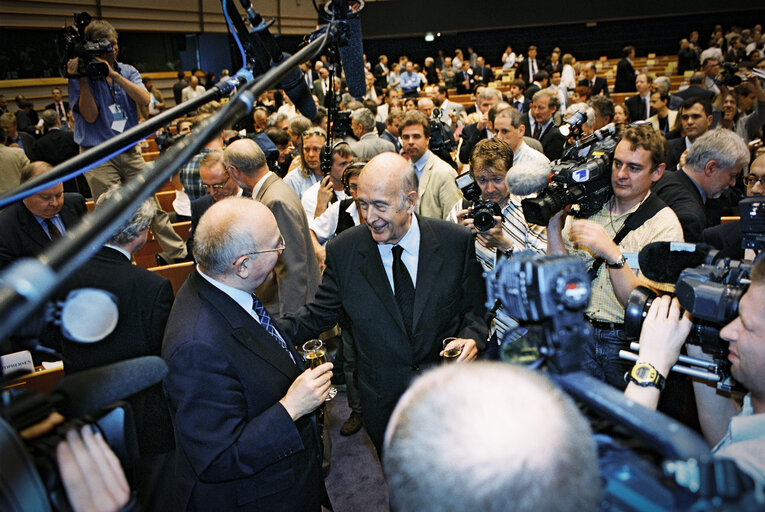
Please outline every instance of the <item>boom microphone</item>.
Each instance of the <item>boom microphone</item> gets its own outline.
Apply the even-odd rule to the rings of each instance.
[[[317,113],[316,105],[301,70],[296,67],[289,74],[285,76],[279,84],[295,106],[304,116],[311,120],[315,120]],[[270,61],[270,67],[276,67],[291,56],[287,53],[283,53],[275,39],[268,29],[268,25],[264,23],[262,17],[253,9],[249,0],[239,0],[245,10],[252,26],[253,32],[258,38]]]
[[[167,374],[167,366],[163,360],[156,356],[145,356],[87,370],[70,375],[59,381],[53,388],[50,395],[54,400],[59,411],[66,416],[76,418],[91,414],[117,401],[121,400],[161,382]]]
[[[331,6],[334,18],[346,27],[347,44],[340,44],[339,51],[348,91],[354,98],[361,98],[366,95],[365,66],[364,68],[362,38],[360,18],[357,12],[351,12],[348,7],[348,0],[331,0]]]
[[[712,246],[705,244],[698,244],[678,242],[665,242],[654,242],[647,245],[639,252],[638,260],[641,271],[646,278],[659,283],[669,283],[673,284],[677,282],[682,271],[688,268],[692,268],[710,262],[710,251],[712,259],[716,253]]]
[[[505,180],[508,191],[512,194],[520,196],[527,196],[538,193],[548,186],[551,169],[549,163],[545,163],[537,161],[528,161],[517,164],[511,167],[506,176]]]

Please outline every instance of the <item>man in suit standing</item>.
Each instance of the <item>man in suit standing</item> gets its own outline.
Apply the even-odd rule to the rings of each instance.
[[[58,291],[56,296],[63,300],[70,291],[82,288],[97,288],[113,294],[117,299],[119,317],[116,327],[108,336],[96,343],[77,343],[62,337],[60,346],[67,374],[143,356],[159,356],[166,324],[173,301],[173,290],[170,282],[163,277],[131,263],[131,257],[145,244],[149,226],[154,215],[154,207],[152,201],[146,201],[138,209],[131,219],[114,234],[99,251],[74,273]],[[132,479],[138,492],[138,498],[143,510],[158,512],[172,510],[172,486],[174,471],[174,448],[173,427],[161,384],[157,384],[129,398],[134,415],[140,458],[132,470]],[[116,185],[99,197],[96,208],[118,193],[119,189]]]
[[[689,149],[695,140],[708,131],[713,119],[712,103],[699,97],[692,97],[684,102],[679,112],[682,127],[685,137],[676,138],[669,140],[666,167],[668,171],[674,171],[679,170],[682,154]]]
[[[651,116],[651,86],[653,79],[644,73],[641,73],[636,76],[635,84],[638,94],[627,99],[625,103],[630,113],[631,122],[646,120]]]
[[[329,73],[327,69],[322,67],[319,71],[319,78],[313,81],[313,93],[317,98],[319,106],[325,105],[325,101],[326,95],[330,92]]]
[[[453,131],[457,129],[457,124],[464,124],[466,116],[464,105],[450,101],[448,95],[448,88],[443,85],[437,85],[434,91],[432,99],[436,107],[442,110],[441,120],[449,126]],[[452,122],[452,115],[456,116],[456,122]]]
[[[583,85],[590,88],[590,96],[602,94],[608,97],[609,95],[607,80],[605,78],[596,76],[597,68],[595,64],[590,64],[586,69],[586,78],[579,81],[579,85]]]
[[[537,47],[533,45],[528,47],[527,58],[519,64],[516,73],[516,78],[521,78],[526,84],[530,84],[535,74],[543,68],[537,60]]]
[[[484,286],[469,230],[454,224],[415,215],[418,194],[416,177],[409,162],[394,153],[384,153],[374,158],[363,170],[359,178],[357,203],[367,223],[348,230],[327,244],[326,268],[316,301],[280,321],[293,340],[307,339],[332,326],[344,311],[349,319],[358,351],[358,381],[362,404],[363,423],[379,453],[386,424],[396,402],[413,378],[440,359],[443,338],[455,336],[452,346],[461,346],[460,361],[475,359],[478,349],[484,347],[487,334],[483,302],[485,297]]]
[[[231,178],[241,187],[250,192],[253,198],[268,207],[276,218],[281,232],[289,249],[280,254],[274,268],[274,278],[264,281],[256,291],[270,313],[281,315],[296,311],[303,305],[312,300],[320,279],[318,264],[314,255],[305,212],[298,196],[289,186],[268,169],[265,156],[256,143],[250,139],[240,139],[229,145],[224,152],[224,166]]]
[[[46,105],[45,110],[54,110],[56,113],[61,125],[66,125],[68,121],[68,115],[70,111],[69,101],[63,101],[63,96],[60,88],[54,87],[51,91],[53,103]]]
[[[389,141],[379,136],[376,127],[375,117],[371,111],[367,108],[358,108],[351,115],[351,128],[353,133],[358,139],[358,141],[351,142],[350,145],[353,154],[357,160],[369,160],[378,154],[388,151],[392,153],[396,151],[395,145]]]
[[[711,101],[713,100],[715,95],[713,91],[705,89],[703,86],[705,74],[698,72],[692,75],[689,81],[689,86],[686,88],[678,91],[674,95],[684,101],[693,97],[697,97]]]
[[[526,134],[539,141],[542,145],[544,154],[548,159],[553,160],[560,158],[565,140],[565,138],[560,132],[554,122],[553,117],[559,108],[559,100],[557,95],[548,90],[539,90],[533,97],[530,113],[524,114],[523,120],[525,126]]]
[[[383,91],[388,85],[388,76],[389,70],[387,66],[388,60],[387,56],[383,54],[379,56],[378,64],[375,65],[374,69],[375,85]]]
[[[494,75],[492,69],[488,66],[485,65],[485,61],[483,57],[477,57],[476,61],[476,65],[473,69],[473,73],[474,83],[477,84],[487,85],[494,80]]]
[[[636,90],[635,85],[635,71],[632,62],[635,56],[635,48],[632,46],[625,46],[622,52],[624,56],[617,65],[617,69],[614,87],[614,93],[633,92]]]
[[[688,153],[683,168],[673,173],[666,173],[651,189],[669,206],[673,209],[681,223],[685,242],[697,243],[702,241],[702,231],[710,225],[705,205],[709,199],[719,198],[726,189],[734,184],[743,167],[749,163],[750,158],[748,149],[742,138],[730,130],[718,129],[712,130],[695,140]]]
[[[446,219],[453,205],[461,198],[461,194],[454,181],[457,176],[456,171],[448,164],[429,150],[430,136],[430,126],[427,117],[418,111],[414,111],[406,114],[400,126],[400,130],[404,153],[409,159],[414,169],[419,182],[418,193],[417,211],[419,215],[440,219]]]
[[[402,150],[402,144],[400,140],[400,132],[399,128],[401,122],[405,116],[404,112],[400,110],[394,110],[386,117],[386,129],[380,136],[381,138],[390,142],[394,145],[396,153],[400,154]]]
[[[201,219],[193,254],[199,265],[180,290],[170,314],[161,351],[169,369],[164,384],[176,428],[177,463],[176,506],[178,510],[319,511],[322,503],[329,505],[321,474],[320,442],[313,413],[325,400],[330,388],[331,362],[306,371],[290,337],[275,323],[255,292],[271,273],[286,245],[272,213],[263,204],[244,198],[230,198],[213,205]]]
[[[34,257],[45,249],[54,241],[65,235],[67,231],[77,224],[79,220],[87,211],[84,198],[80,194],[70,193],[64,194],[63,185],[59,183],[39,192],[11,205],[0,213],[0,268],[4,268],[12,262],[23,257]],[[22,184],[51,169],[50,165],[44,162],[33,162],[23,168],[20,179]]]

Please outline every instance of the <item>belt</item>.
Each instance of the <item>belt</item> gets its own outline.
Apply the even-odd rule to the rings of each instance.
[[[607,322],[599,321],[592,319],[588,317],[587,319],[595,328],[603,330],[624,330],[624,323]]]

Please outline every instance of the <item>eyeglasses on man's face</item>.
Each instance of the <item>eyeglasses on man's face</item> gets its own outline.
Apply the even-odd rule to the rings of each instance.
[[[280,235],[278,243],[276,247],[271,249],[265,249],[256,251],[252,251],[244,254],[238,257],[237,262],[241,257],[245,256],[261,254],[263,253],[278,252],[280,253],[285,250],[286,246],[284,239],[282,235]],[[233,264],[236,265],[236,262]]]
[[[226,178],[222,183],[216,184],[210,184],[202,183],[203,186],[209,190],[219,190],[223,189],[225,185],[226,185],[230,178],[230,177],[227,172],[226,174]]]
[[[765,187],[765,176],[758,178],[755,174],[751,174],[744,177],[743,180],[747,187],[753,187],[759,182],[761,186]]]

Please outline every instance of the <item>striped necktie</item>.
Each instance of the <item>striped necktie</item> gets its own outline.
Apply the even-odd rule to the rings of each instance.
[[[289,350],[285,341],[279,334],[274,325],[272,318],[262,303],[255,294],[252,294],[253,304],[252,309],[259,317],[261,326],[274,338],[277,340],[280,345],[290,356],[292,359],[292,355]]]

